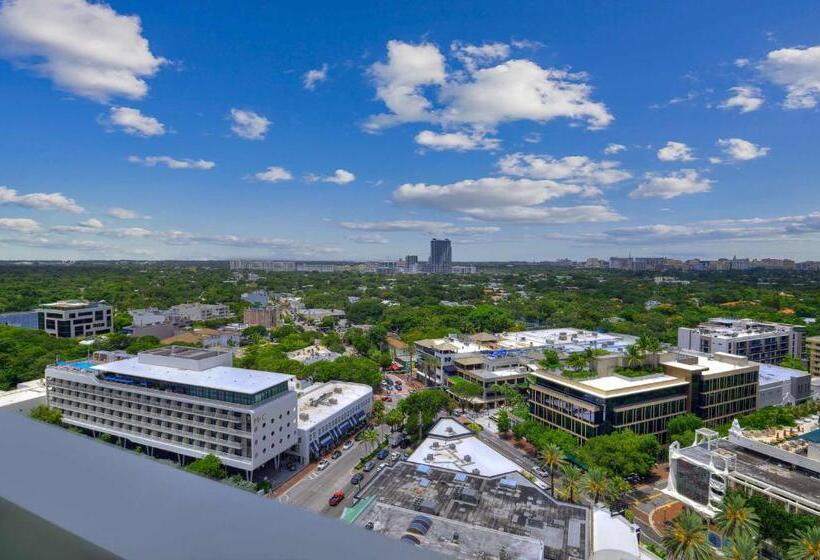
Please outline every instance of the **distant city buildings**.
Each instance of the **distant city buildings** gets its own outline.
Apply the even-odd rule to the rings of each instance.
[[[277,465],[284,452],[296,449],[297,439],[296,423],[297,409],[296,395],[289,387],[292,376],[232,367],[232,354],[227,352],[173,346],[142,352],[135,357],[110,361],[83,360],[47,366],[45,373],[48,405],[61,411],[63,423],[125,439],[151,450],[157,449],[191,458],[214,454],[226,465],[245,471],[250,478],[254,470],[272,461]]]
[[[450,273],[452,265],[452,252],[451,241],[448,239],[439,239],[433,238],[430,243],[430,255],[428,261],[428,267],[427,271],[431,273]]]
[[[777,364],[787,357],[801,358],[806,327],[787,324],[758,321],[749,319],[713,318],[693,328],[684,327],[678,328],[678,347],[683,350],[711,353],[720,352],[745,356],[756,362]]]
[[[112,306],[103,301],[93,302],[85,300],[62,300],[56,302],[43,304],[37,309],[38,323],[38,328],[50,335],[62,338],[83,337],[91,336],[113,332]]]
[[[170,307],[167,313],[170,316],[176,316],[186,320],[194,322],[205,321],[216,319],[226,319],[234,316],[228,305],[222,304],[186,303]]]

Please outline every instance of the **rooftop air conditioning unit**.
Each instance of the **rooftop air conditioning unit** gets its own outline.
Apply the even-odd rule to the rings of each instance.
[[[342,393],[343,389],[341,386],[335,386],[334,388],[334,392],[337,393]]]
[[[328,402],[332,405],[336,405],[338,404],[338,400],[335,398],[330,398]]]
[[[434,460],[434,456],[431,452],[430,454],[427,454],[425,458],[426,461],[430,462]]]
[[[307,421],[309,418],[309,414],[304,412],[299,414],[299,419],[302,420]]]
[[[439,447],[439,442],[437,441],[435,441],[431,443],[431,448],[436,449]]]
[[[472,462],[471,461],[471,456],[469,454],[465,454],[467,455],[464,455],[464,461],[468,463]]]

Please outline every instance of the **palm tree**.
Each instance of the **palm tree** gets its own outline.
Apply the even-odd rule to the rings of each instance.
[[[569,355],[566,360],[567,365],[573,369],[579,371],[583,369],[588,363],[586,358],[582,352],[577,352]]]
[[[715,524],[723,535],[724,539],[728,539],[733,540],[740,536],[756,537],[759,529],[759,518],[752,507],[748,506],[746,498],[741,494],[737,493],[733,493],[725,496],[718,512],[714,519]]]
[[[706,527],[699,515],[690,509],[686,509],[676,517],[671,527],[663,538],[663,544],[669,560],[713,560],[716,556],[715,552],[707,540],[707,532]]]
[[[551,493],[553,497],[555,496],[554,481],[554,476],[556,468],[560,467],[565,461],[565,455],[560,447],[553,443],[547,443],[542,450],[542,458],[545,464],[549,468],[550,474]]]
[[[637,343],[627,346],[626,353],[626,361],[628,366],[632,368],[636,368],[642,364],[645,356],[645,354],[641,344]]]
[[[582,486],[585,492],[593,498],[594,503],[598,503],[601,496],[602,496],[608,491],[608,480],[606,471],[599,467],[594,467],[589,469],[582,479]]]
[[[641,349],[645,354],[651,354],[651,362],[654,369],[658,366],[658,357],[657,353],[661,351],[661,344],[659,340],[652,336],[643,336],[639,341]]]
[[[379,434],[375,429],[371,428],[365,431],[362,435],[362,441],[368,445],[368,450],[371,450],[379,440]]]
[[[563,479],[562,496],[572,503],[575,503],[576,498],[580,491],[583,478],[583,473],[577,466],[570,464],[565,464],[561,466],[561,470]]]
[[[759,556],[759,545],[755,538],[747,535],[738,535],[730,541],[726,541],[723,551],[723,555],[730,560],[758,560]]]
[[[793,537],[786,539],[786,543],[789,545],[785,556],[787,560],[816,560],[820,559],[820,525],[815,525],[796,532]]]

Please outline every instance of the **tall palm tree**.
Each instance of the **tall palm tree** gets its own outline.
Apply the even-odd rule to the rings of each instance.
[[[547,443],[542,450],[542,458],[545,464],[549,468],[550,474],[551,493],[554,498],[555,495],[554,480],[555,470],[563,464],[566,459],[565,455],[560,447],[553,443]]]
[[[608,480],[606,471],[599,467],[593,467],[588,470],[582,481],[582,487],[587,494],[592,497],[594,502],[598,503],[600,498],[605,495],[608,489]]]
[[[362,435],[362,440],[368,445],[368,449],[372,450],[379,440],[379,434],[375,429],[371,428],[365,431]]]
[[[561,466],[561,470],[563,479],[562,496],[563,497],[574,504],[581,489],[583,477],[583,473],[577,466],[570,464],[565,464]]]
[[[627,347],[626,352],[626,361],[628,366],[634,368],[640,366],[643,362],[645,355],[642,345],[638,343],[635,343]]]
[[[816,560],[820,559],[820,525],[815,525],[796,532],[793,537],[786,539],[786,543],[789,545],[785,556],[787,560]]]
[[[723,549],[723,556],[730,560],[759,560],[759,544],[755,538],[747,535],[738,535],[730,541],[726,541],[726,544]]]
[[[740,536],[756,537],[759,529],[759,518],[752,507],[748,506],[746,498],[741,494],[737,493],[733,493],[725,496],[718,512],[714,519],[714,523],[719,529],[725,539],[733,540]]]
[[[687,508],[676,517],[671,527],[663,538],[663,544],[669,560],[714,560],[716,555],[714,550],[707,540],[707,532],[705,524],[698,514]]]
[[[652,358],[651,362],[653,367],[658,367],[658,357],[657,353],[661,351],[661,344],[659,340],[653,336],[642,336],[638,343],[644,354],[649,354]]]

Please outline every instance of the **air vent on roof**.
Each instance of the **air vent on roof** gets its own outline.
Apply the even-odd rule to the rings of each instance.
[[[480,475],[480,470],[477,468],[473,468],[475,469],[472,469],[471,473],[475,475]]]
[[[343,390],[341,386],[335,386],[334,388],[334,392],[338,393],[342,393]]]
[[[434,456],[431,452],[430,454],[427,454],[425,458],[426,461],[432,461],[434,460]]]
[[[299,414],[299,419],[302,420],[307,421],[309,418],[309,414],[303,412]]]
[[[439,448],[439,444],[440,445],[438,441],[435,441],[431,443],[431,448],[435,449]]]
[[[468,463],[472,462],[471,461],[471,457],[468,453],[467,455],[464,455],[464,461]]]

